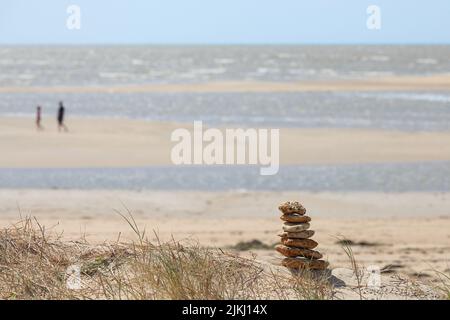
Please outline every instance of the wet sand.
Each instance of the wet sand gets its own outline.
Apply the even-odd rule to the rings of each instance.
[[[0,168],[51,168],[120,167],[133,167],[172,164],[170,157],[172,147],[177,143],[170,141],[171,132],[178,128],[186,128],[192,132],[192,124],[184,124],[117,119],[69,118],[66,123],[70,130],[68,133],[58,133],[53,119],[43,118],[44,131],[37,132],[34,126],[34,119],[22,117],[0,117],[0,149],[2,153],[0,160]],[[339,164],[430,161],[437,160],[450,160],[450,132],[409,132],[363,129],[334,129],[322,128],[314,129],[280,128],[280,164],[292,165],[301,164]]]

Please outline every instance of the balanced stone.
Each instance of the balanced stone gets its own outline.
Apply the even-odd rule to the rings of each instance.
[[[307,258],[316,259],[320,259],[323,257],[322,254],[317,251],[312,250],[304,248],[298,248],[290,247],[282,245],[276,245],[276,250],[282,254],[287,257],[292,257],[301,256]]]
[[[287,232],[300,232],[309,229],[310,225],[309,223],[298,223],[284,222],[283,226],[283,230]]]
[[[314,235],[315,231],[311,230],[303,230],[305,231],[295,232],[284,232],[278,235],[282,238],[304,239],[306,239],[311,237]]]
[[[283,226],[283,232],[279,235],[281,238],[281,243],[275,247],[277,251],[286,257],[282,262],[283,266],[293,269],[300,269],[323,270],[328,267],[328,261],[320,260],[323,256],[320,252],[313,250],[318,246],[317,242],[309,238],[315,234],[314,230],[309,230],[310,227],[311,217],[305,215],[307,210],[297,201],[290,201],[282,204],[279,207],[283,214],[281,215],[280,219],[284,221]]]
[[[299,202],[295,201],[289,201],[279,205],[278,209],[284,213],[282,214],[287,214],[296,213],[302,215],[306,214],[306,210]]]
[[[287,222],[298,223],[303,223],[311,221],[311,218],[308,216],[296,214],[287,214],[281,216],[280,219]]]
[[[298,257],[291,258],[287,258],[283,259],[282,264],[284,266],[288,268],[295,269],[303,269],[320,270],[324,270],[328,267],[329,263],[323,260],[312,260],[304,258]]]
[[[282,238],[281,241],[283,245],[290,247],[300,248],[313,249],[318,246],[318,243],[315,241],[311,239],[298,239]]]

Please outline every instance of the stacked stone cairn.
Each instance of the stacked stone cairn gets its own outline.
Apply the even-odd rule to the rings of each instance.
[[[276,246],[276,250],[286,257],[282,260],[282,265],[288,268],[293,269],[324,270],[328,267],[328,262],[320,259],[323,257],[320,252],[313,250],[319,244],[310,238],[316,233],[312,230],[309,231],[311,218],[305,215],[307,210],[297,201],[289,201],[280,205],[279,209],[282,213],[280,218],[284,221],[283,228],[283,232],[279,235],[281,238],[281,244]]]

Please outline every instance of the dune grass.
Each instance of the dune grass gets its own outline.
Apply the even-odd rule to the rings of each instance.
[[[136,241],[124,243],[119,241],[97,245],[89,244],[86,240],[74,241],[63,241],[61,236],[41,225],[34,219],[26,218],[12,226],[0,230],[0,299],[176,299],[300,299],[305,300],[336,299],[335,290],[331,281],[329,272],[314,272],[306,270],[289,271],[282,267],[276,267],[253,258],[244,258],[230,252],[201,246],[195,241],[175,241],[161,242],[156,235],[156,242],[149,242],[145,230],[141,230],[134,220],[130,212],[122,216],[136,235]],[[348,255],[352,269],[357,279],[359,297],[364,300],[360,275],[362,269],[349,246],[343,246],[344,252]],[[449,297],[448,281],[442,281],[447,284],[440,289],[445,299]],[[443,273],[443,278],[449,280],[448,276]]]
[[[436,287],[443,295],[443,296],[446,300],[450,300],[450,273],[442,272],[435,270],[435,272],[439,281]]]
[[[254,259],[243,258],[221,250],[202,247],[196,242],[181,243],[174,240],[164,243],[157,241],[153,243],[147,240],[144,230],[140,230],[131,215],[124,217],[137,236],[137,241],[129,243],[116,242],[111,244],[91,245],[85,241],[63,242],[60,235],[48,231],[35,220],[27,218],[8,228],[0,230],[0,299],[326,299],[330,297],[331,287],[325,280],[307,276],[307,271],[303,272],[302,277],[277,274],[268,270]],[[78,276],[78,288],[71,285],[73,278]],[[78,270],[79,274],[72,274],[73,270]]]

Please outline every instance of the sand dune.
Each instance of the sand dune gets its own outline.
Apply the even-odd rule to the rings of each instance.
[[[365,265],[396,266],[394,271],[413,275],[420,272],[433,276],[433,269],[448,272],[450,252],[449,240],[450,234],[450,193],[395,193],[389,194],[369,192],[336,193],[282,192],[177,192],[145,191],[139,192],[115,190],[0,190],[0,227],[5,227],[19,220],[20,216],[31,215],[53,232],[62,232],[65,239],[78,239],[82,236],[93,242],[135,239],[131,229],[115,210],[126,214],[125,205],[132,213],[141,229],[146,228],[148,237],[154,239],[153,229],[163,241],[173,237],[178,240],[186,239],[197,240],[203,245],[226,248],[235,245],[240,241],[258,240],[270,246],[278,241],[277,235],[281,228],[277,204],[288,199],[298,199],[304,204],[313,220],[310,225],[316,232],[314,239],[320,243],[320,249],[334,267],[348,267],[348,260],[337,241],[336,236],[343,236],[356,242],[354,249],[359,261]],[[279,255],[273,250],[258,251],[258,259],[269,261],[279,260]]]
[[[69,118],[67,124],[70,129],[70,133],[58,133],[53,119],[44,121],[45,131],[39,132],[35,130],[32,118],[15,118],[1,117],[0,122],[0,149],[2,153],[0,160],[0,167],[22,168],[27,167],[123,167],[159,165],[172,165],[170,158],[171,149],[175,144],[170,139],[171,132],[177,128],[192,129],[192,124],[160,123],[135,120]],[[280,164],[312,164],[402,162],[441,160],[450,160],[450,132],[404,132],[358,129],[310,129],[280,128]]]

